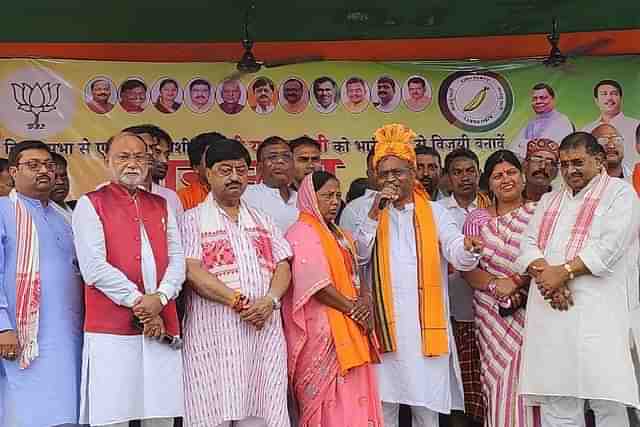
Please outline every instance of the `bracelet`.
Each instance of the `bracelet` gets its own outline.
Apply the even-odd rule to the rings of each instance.
[[[231,303],[231,307],[234,311],[239,312],[243,309],[245,304],[246,298],[239,290],[235,290],[233,298]]]
[[[573,280],[575,277],[575,275],[569,263],[565,263],[563,266],[566,271],[568,272],[569,276],[569,280]]]

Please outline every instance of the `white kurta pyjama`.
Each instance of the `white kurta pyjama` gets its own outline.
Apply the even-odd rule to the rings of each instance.
[[[226,421],[256,417],[264,419],[268,427],[290,427],[287,408],[287,374],[286,345],[279,311],[275,311],[262,330],[258,330],[227,306],[205,299],[188,290],[186,313],[183,323],[185,347],[185,426],[190,427],[214,427]],[[265,275],[259,265],[256,251],[246,232],[224,212],[220,210],[222,219],[238,264],[241,290],[251,301],[263,296],[269,292],[271,276]],[[185,247],[186,258],[201,261],[202,255],[201,227],[199,222],[201,205],[184,213],[181,221],[181,230]],[[292,257],[291,249],[278,228],[269,217],[261,216],[272,239],[273,258],[275,263]],[[264,215],[255,209],[256,215]],[[246,207],[242,205],[241,215]]]
[[[382,364],[376,366],[381,400],[390,403],[401,403],[413,406],[425,407],[433,412],[448,413],[453,409],[464,410],[463,391],[458,359],[454,338],[451,329],[447,277],[447,261],[460,271],[471,271],[477,264],[478,258],[464,250],[464,239],[454,220],[440,204],[430,202],[439,239],[441,255],[441,271],[449,339],[449,354],[441,357],[424,357],[422,353],[421,336],[418,312],[417,265],[413,204],[408,204],[401,210],[390,206],[390,262],[397,336],[397,352],[382,354]],[[365,221],[354,232],[362,262],[369,262],[372,255],[372,250],[378,223],[367,217]]]
[[[83,356],[80,417],[81,424],[104,425],[139,419],[178,417],[184,415],[184,402],[182,378],[182,352],[171,348],[167,345],[141,335],[129,336],[85,332]],[[92,283],[117,304],[131,308],[135,300],[141,295],[134,283],[130,282],[122,272],[106,262],[106,250],[102,223],[89,199],[85,195],[79,199],[73,214],[73,229],[79,265],[86,283]],[[185,278],[185,261],[175,217],[169,208],[167,226],[169,265],[157,289],[155,260],[147,234],[141,224],[141,257],[143,281],[147,295],[161,289],[171,300],[178,296]]]
[[[588,238],[578,255],[591,272],[569,282],[575,304],[565,312],[552,309],[543,298],[533,281],[528,298],[520,387],[520,392],[530,404],[545,403],[547,396],[561,396],[585,399],[600,399],[638,406],[638,384],[633,368],[631,354],[631,327],[629,309],[630,289],[638,287],[638,269],[640,208],[636,194],[630,185],[619,179],[612,179],[596,210]],[[544,195],[539,203],[521,244],[521,254],[518,260],[518,268],[522,273],[533,260],[544,257],[550,265],[565,264],[565,249],[587,190],[594,184],[594,180],[576,196],[570,196],[561,208],[555,231],[551,234],[544,255],[537,247],[538,232],[543,215],[549,205],[554,193]]]

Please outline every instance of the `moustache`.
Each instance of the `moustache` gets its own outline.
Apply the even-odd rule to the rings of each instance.
[[[236,186],[241,186],[241,183],[238,181],[234,181],[236,180],[232,181],[231,181],[225,184],[225,188],[226,186],[227,188],[235,185]]]
[[[547,172],[546,174],[546,170],[542,169],[541,169],[532,173],[532,176],[536,177],[537,176],[541,176],[546,178],[550,178],[550,176]]]
[[[47,180],[47,181],[51,181],[51,177],[49,175],[45,174],[41,174],[36,176],[36,181]]]

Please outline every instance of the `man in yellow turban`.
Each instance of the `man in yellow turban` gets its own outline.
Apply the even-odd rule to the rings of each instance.
[[[411,405],[413,427],[427,427],[438,426],[438,413],[448,413],[453,409],[463,410],[463,392],[458,360],[449,318],[447,282],[447,262],[461,272],[475,269],[481,245],[478,241],[464,238],[453,219],[441,205],[431,202],[425,190],[416,179],[416,157],[413,145],[415,133],[401,125],[391,124],[378,129],[375,134],[376,143],[373,163],[381,188],[365,221],[354,233],[360,254],[369,264],[377,335],[381,346],[382,362],[378,367],[378,380],[386,427],[398,427],[398,404]]]

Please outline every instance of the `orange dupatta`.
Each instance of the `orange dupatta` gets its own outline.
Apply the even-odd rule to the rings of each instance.
[[[447,323],[442,282],[438,236],[428,196],[420,185],[416,185],[414,192],[416,248],[418,263],[418,299],[423,355],[427,357],[435,357],[444,355],[449,353]],[[376,317],[376,327],[383,352],[394,352],[397,348],[396,325],[391,280],[390,259],[389,212],[386,208],[381,213],[376,237],[373,273],[374,309]]]
[[[633,185],[638,195],[640,196],[640,163],[636,163],[633,173]]]
[[[330,307],[326,307],[327,316],[335,346],[341,373],[343,377],[349,369],[370,363],[376,358],[372,357],[368,339],[359,325],[345,314]],[[352,276],[347,269],[346,262],[353,262],[344,258],[342,249],[330,231],[325,227],[311,214],[300,212],[299,220],[312,226],[319,237],[321,245],[329,266],[332,284],[340,294],[350,299],[355,299],[358,295],[352,280]],[[349,245],[349,253],[354,254],[353,243],[343,234],[344,239]],[[351,267],[357,268],[356,264]]]

